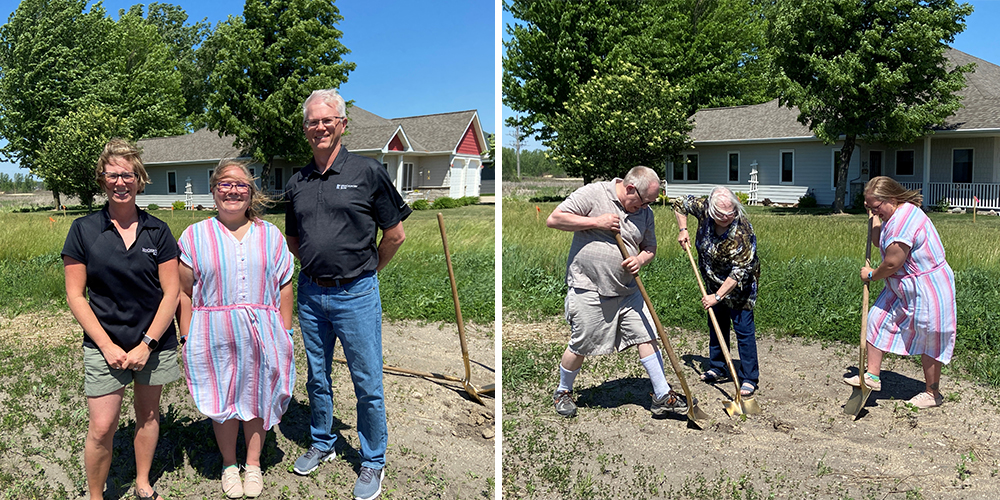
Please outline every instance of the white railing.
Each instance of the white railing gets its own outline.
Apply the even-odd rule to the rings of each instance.
[[[900,182],[907,189],[922,191],[925,205],[934,206],[940,204],[941,200],[945,200],[950,207],[956,207],[972,209],[974,196],[978,198],[976,205],[977,209],[1000,209],[1000,183],[929,183],[926,192],[923,192],[923,182]]]

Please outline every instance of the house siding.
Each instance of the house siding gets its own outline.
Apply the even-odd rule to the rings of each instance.
[[[474,127],[470,125],[466,130],[456,150],[457,153],[462,154],[476,155],[477,156],[481,154],[481,150],[477,138]]]

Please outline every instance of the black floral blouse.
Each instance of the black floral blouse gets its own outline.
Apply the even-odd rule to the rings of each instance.
[[[698,226],[694,242],[698,253],[700,270],[709,294],[714,294],[728,277],[736,281],[736,286],[722,301],[731,308],[752,310],[756,302],[760,272],[760,265],[756,249],[756,238],[750,221],[744,216],[738,216],[722,235],[717,235],[714,230],[714,221],[709,215],[707,197],[697,198],[690,196],[673,199],[673,209],[683,214],[692,215],[698,219]]]

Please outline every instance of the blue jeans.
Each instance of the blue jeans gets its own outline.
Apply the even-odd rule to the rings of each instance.
[[[307,356],[308,372],[307,388],[311,414],[310,432],[313,446],[324,452],[333,450],[337,436],[332,432],[333,416],[333,402],[331,384],[331,363],[336,340],[340,338],[348,365],[357,401],[357,426],[361,447],[362,466],[377,469],[384,468],[388,434],[383,389],[382,312],[377,276],[373,271],[342,287],[321,287],[300,273],[298,288],[299,321]]]
[[[756,387],[759,381],[759,367],[758,362],[753,311],[744,309],[731,309],[724,303],[720,303],[712,307],[719,323],[720,329],[728,349],[730,338],[730,323],[736,332],[739,357],[740,363],[735,366],[740,382],[749,381]],[[710,368],[721,374],[726,374],[728,371],[722,349],[714,332],[714,328],[709,317],[708,321],[710,336],[709,352],[710,356]]]

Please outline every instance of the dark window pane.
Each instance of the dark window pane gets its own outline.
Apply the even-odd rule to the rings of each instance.
[[[673,165],[673,180],[677,181],[684,180],[684,159],[681,155],[674,158]]]
[[[902,176],[907,176],[914,175],[914,151],[898,151],[896,155],[896,174]]]
[[[168,193],[177,193],[176,172],[168,172]]]
[[[687,180],[692,181],[698,181],[698,155],[688,155],[688,176]]]
[[[957,149],[953,151],[953,182],[958,183],[972,183],[972,178],[973,158],[971,149]]]
[[[729,182],[737,182],[739,179],[739,153],[733,153],[729,155]]]
[[[793,181],[793,152],[783,152],[781,155],[781,182],[789,183]]]

